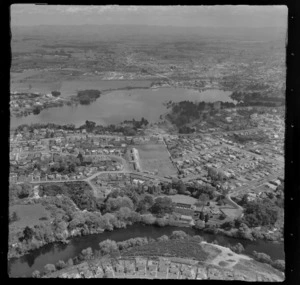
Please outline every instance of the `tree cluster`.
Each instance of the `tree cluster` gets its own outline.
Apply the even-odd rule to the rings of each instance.
[[[268,199],[263,199],[265,200],[251,201],[244,205],[244,219],[247,224],[251,227],[263,226],[270,225],[274,225],[277,220],[278,216],[278,207]]]
[[[80,103],[80,104],[87,105],[99,98],[101,93],[99,90],[80,90],[82,91],[78,91],[76,98]]]

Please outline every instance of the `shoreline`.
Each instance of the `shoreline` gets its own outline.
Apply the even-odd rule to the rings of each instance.
[[[110,231],[108,230],[103,230],[98,233],[86,233],[86,234],[79,232],[75,235],[72,235],[69,231],[69,236],[66,238],[62,240],[57,240],[47,243],[41,244],[37,247],[34,249],[30,249],[28,250],[24,253],[19,255],[15,254],[11,255],[9,249],[7,255],[8,261],[12,260],[13,259],[18,259],[30,254],[35,250],[37,250],[45,246],[52,245],[60,243],[68,244],[70,243],[72,238],[89,236],[94,235],[96,235],[108,232],[113,232],[114,230],[118,230],[117,228]],[[228,231],[220,232],[219,232],[215,234],[209,228],[203,229],[197,229],[189,225],[165,225],[167,226],[162,226],[163,227],[162,228],[170,226],[181,228],[184,227],[193,229],[200,232],[200,233],[209,234],[216,236],[223,236],[237,240],[243,240],[252,242],[261,241],[273,243],[279,243],[279,244],[283,242],[281,237],[275,240],[265,239],[267,238],[255,239],[250,239],[238,237],[228,234]],[[149,226],[142,223],[138,222],[127,226],[123,229],[126,229],[131,226],[140,224],[144,226]],[[158,227],[162,227],[160,226],[154,225],[149,225],[151,226]]]
[[[109,89],[99,90],[101,92],[100,97],[95,100],[90,102],[88,105],[92,104],[98,100],[101,96],[102,95],[106,95],[112,92],[117,91],[122,91],[139,89],[148,90],[155,90],[169,88],[175,88],[175,89],[179,88],[197,91],[197,92],[201,93],[205,91],[218,89],[213,87],[202,88],[186,87],[184,87],[168,85],[169,86],[158,86],[140,87],[130,86],[126,87],[114,88]],[[76,99],[76,95],[70,95],[66,97],[59,97],[64,99],[64,101],[62,105],[52,106],[48,106],[44,108],[42,108],[40,112],[53,108],[57,108],[67,106],[73,107],[74,106],[83,105],[85,104],[80,104]],[[19,119],[26,118],[27,116],[34,115],[36,115],[29,111],[28,115],[22,115],[20,116],[12,115],[12,112],[10,112],[10,118],[14,118]],[[226,91],[230,90],[220,89],[219,90]],[[133,80],[131,81],[135,81],[137,80]],[[111,80],[106,80],[109,81]],[[40,114],[35,114],[38,115]]]

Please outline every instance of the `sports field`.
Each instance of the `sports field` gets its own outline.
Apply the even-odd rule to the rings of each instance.
[[[173,165],[170,159],[169,154],[164,144],[147,144],[143,145],[139,145],[135,146],[139,153],[140,163],[142,170],[150,171],[153,172],[158,171],[158,175],[162,176],[175,175],[177,174],[177,170]]]

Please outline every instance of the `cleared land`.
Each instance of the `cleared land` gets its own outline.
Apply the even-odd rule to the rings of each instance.
[[[142,170],[150,171],[153,172],[157,171],[160,176],[177,175],[177,170],[173,165],[170,159],[168,152],[166,148],[163,144],[147,144],[145,145],[139,145],[135,146],[137,150],[138,148],[139,154],[140,162]]]

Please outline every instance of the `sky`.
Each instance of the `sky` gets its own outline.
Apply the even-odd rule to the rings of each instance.
[[[11,6],[11,26],[18,26],[53,25],[75,25],[94,24],[98,25],[109,24],[134,25],[182,26],[183,27],[248,27],[287,27],[287,14],[288,10],[286,6],[245,6],[247,5],[227,6],[129,6],[107,5],[97,6],[57,5],[15,4]]]

